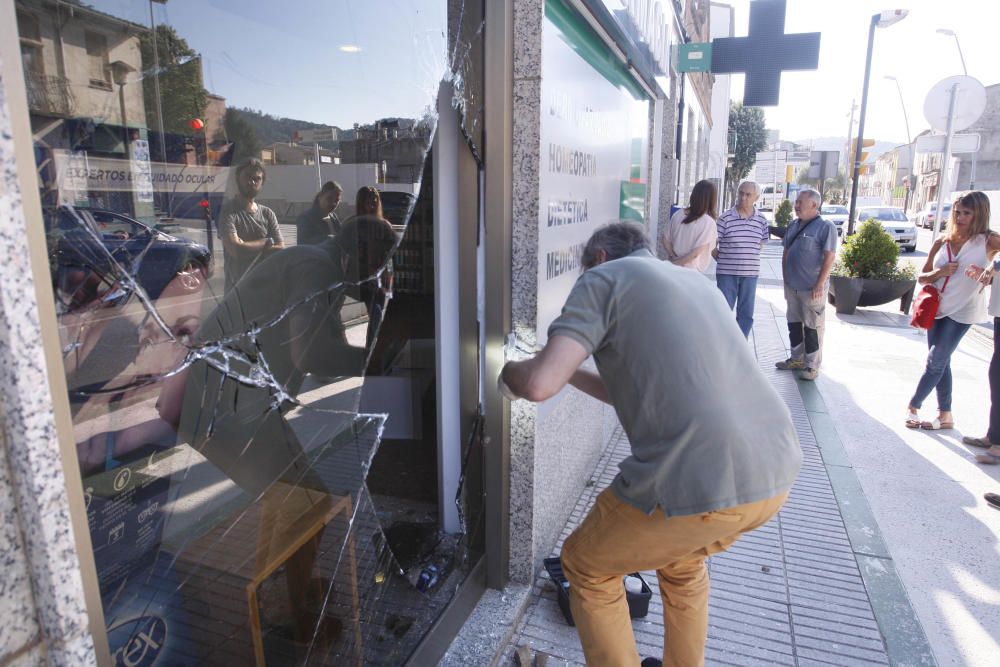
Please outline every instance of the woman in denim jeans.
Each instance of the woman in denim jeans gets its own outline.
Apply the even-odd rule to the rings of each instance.
[[[942,294],[934,323],[927,333],[929,351],[925,368],[908,406],[906,420],[906,427],[933,430],[953,428],[951,356],[970,326],[986,319],[985,304],[979,281],[966,275],[966,271],[973,266],[985,266],[989,260],[1000,248],[1000,236],[989,230],[990,207],[987,195],[977,191],[966,194],[958,199],[953,206],[947,232],[934,242],[918,280],[919,284],[934,284]],[[938,401],[938,416],[930,422],[921,420],[918,413],[923,401],[935,389]]]

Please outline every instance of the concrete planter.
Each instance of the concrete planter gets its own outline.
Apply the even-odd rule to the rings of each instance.
[[[853,314],[858,306],[873,306],[888,303],[898,298],[900,299],[900,311],[904,313],[908,312],[913,298],[916,280],[899,281],[866,279],[837,276],[831,276],[828,298],[830,304],[836,306],[836,313],[847,314]]]

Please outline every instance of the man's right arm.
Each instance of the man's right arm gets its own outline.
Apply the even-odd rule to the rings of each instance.
[[[535,402],[543,401],[558,393],[564,386],[577,378],[580,371],[579,366],[589,355],[585,347],[571,337],[555,334],[535,357],[521,361],[513,361],[506,363],[501,372],[501,379],[514,395]],[[581,381],[587,386],[593,388],[592,382],[581,377]]]
[[[570,384],[579,390],[593,397],[606,403],[611,404],[611,400],[603,381],[599,375],[592,371],[580,368],[574,374],[570,380]]]
[[[220,230],[220,235],[225,245],[231,248],[235,248],[258,251],[261,251],[269,247],[272,243],[269,237],[256,240],[246,241],[240,238],[235,225],[234,215],[228,215],[223,218]]]

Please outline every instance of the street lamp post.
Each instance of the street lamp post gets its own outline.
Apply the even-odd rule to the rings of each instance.
[[[914,147],[908,122],[908,119],[899,81],[895,76],[887,75],[884,78],[895,82],[903,114],[910,158],[910,164],[907,176],[907,185],[904,206],[904,212],[908,212],[908,208],[912,189],[912,182],[911,178],[915,167]]]
[[[160,4],[166,4],[167,0],[149,0],[149,8],[153,62],[153,79],[154,87],[155,105],[159,135],[160,159],[161,162],[166,162],[165,135],[159,81],[159,68],[157,34],[157,30],[153,8],[154,2]]]
[[[968,72],[961,47],[959,38],[955,30],[940,28],[935,31],[940,34],[953,37],[957,47],[963,69],[963,73],[968,77]],[[972,152],[971,157],[970,184],[968,189],[972,190],[975,189],[976,163],[976,152]]]
[[[855,150],[847,235],[854,233],[858,179],[860,173],[865,121],[874,37],[876,27],[888,27],[906,17],[909,10],[901,9],[887,10],[872,16],[870,23],[862,99],[860,113],[858,135]]]
[[[960,42],[957,34],[952,29],[946,29],[940,28],[935,31],[940,34],[954,37],[962,65],[964,74],[968,75],[963,53],[961,49]]]
[[[120,118],[123,134],[123,148],[126,158],[128,158],[129,132],[127,122],[126,105],[124,93],[124,87],[130,74],[137,70],[129,64],[121,60],[117,60],[109,64],[113,82],[119,87]]]

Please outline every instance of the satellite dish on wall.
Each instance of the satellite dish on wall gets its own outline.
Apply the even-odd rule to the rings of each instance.
[[[946,78],[935,84],[927,94],[924,104],[924,116],[932,128],[943,132],[947,131],[950,101],[952,88],[957,85],[958,96],[955,107],[952,131],[957,132],[969,127],[979,119],[985,109],[986,103],[986,92],[984,87],[976,78],[969,76],[959,75]]]

